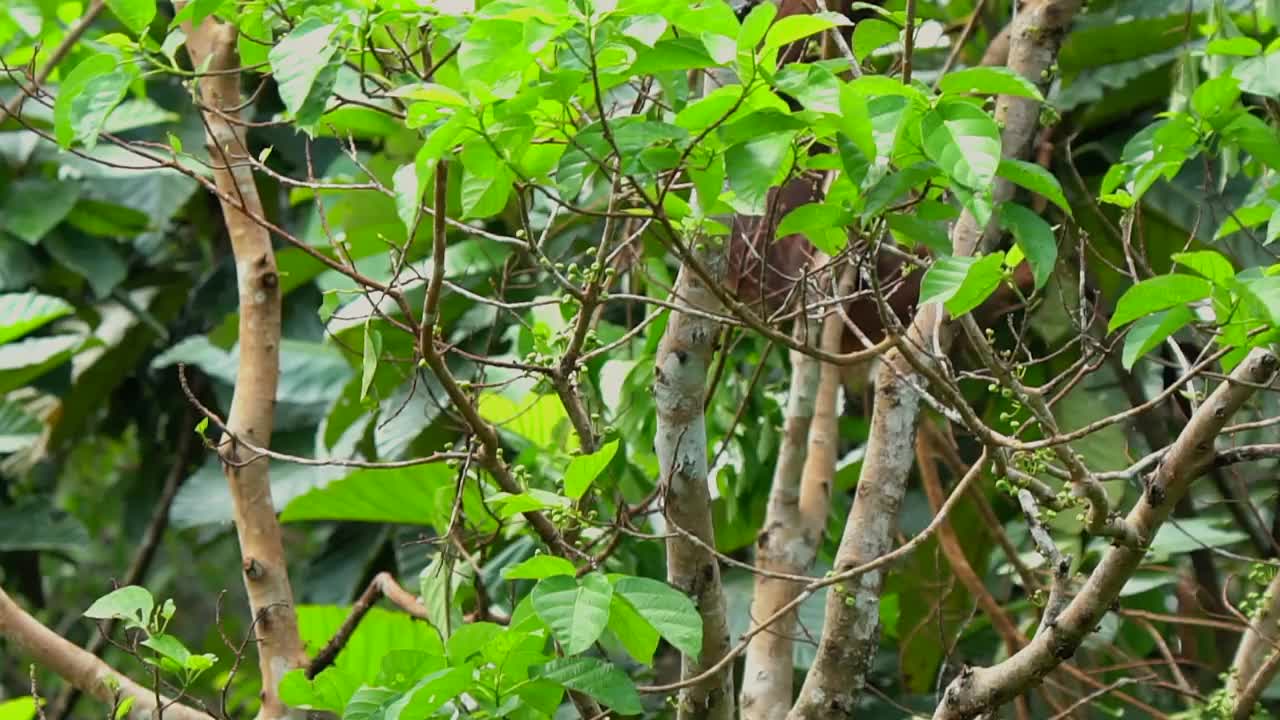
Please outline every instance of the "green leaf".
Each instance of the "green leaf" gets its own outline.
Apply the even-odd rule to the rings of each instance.
[[[779,224],[775,235],[779,238],[794,234],[804,234],[817,248],[830,255],[835,255],[848,244],[848,226],[855,222],[852,214],[840,206],[826,203],[809,203],[795,208],[786,215]]]
[[[1020,205],[1006,202],[1001,204],[1000,213],[1000,226],[1011,232],[1031,267],[1034,275],[1036,289],[1042,288],[1051,276],[1057,260],[1057,246],[1053,231],[1049,224],[1033,211]]]
[[[316,17],[309,17],[300,23],[271,49],[269,58],[280,97],[289,112],[304,129],[316,124],[322,115],[336,80],[339,48],[331,42],[338,29],[336,24],[327,23]]]
[[[123,720],[128,717],[131,710],[136,701],[136,696],[128,696],[120,701],[116,708],[113,716],[113,720]],[[0,717],[4,717],[1,712]]]
[[[920,303],[942,302],[952,317],[958,317],[981,305],[999,285],[1003,277],[1004,253],[995,253],[981,258],[953,256],[946,256],[936,259],[924,275],[921,286]]]
[[[629,17],[622,23],[621,31],[624,36],[629,37],[646,46],[652,48],[662,37],[668,27],[668,21],[661,15],[652,14],[650,15],[640,15]]]
[[[644,711],[633,683],[625,673],[614,665],[592,657],[573,657],[555,660],[543,666],[540,674],[541,678],[561,685],[569,689],[585,693],[621,715],[639,715]]]
[[[1023,97],[1035,100],[1043,100],[1042,94],[1034,84],[1016,72],[1006,67],[972,67],[948,73],[941,78],[938,84],[939,90],[945,95],[969,94],[1000,95]]]
[[[618,448],[618,441],[614,440],[601,447],[593,454],[575,456],[570,461],[564,477],[565,495],[575,500],[581,497],[604,469],[612,460]]]
[[[735,84],[717,88],[705,96],[689,104],[674,117],[674,124],[691,132],[699,132],[724,119],[742,97],[743,89],[741,85]]]
[[[365,686],[358,689],[351,697],[341,714],[342,720],[383,720],[386,716],[387,707],[403,696],[401,692],[384,688],[370,687]]]
[[[74,516],[52,505],[48,497],[36,496],[22,499],[12,506],[0,507],[0,552],[27,551],[54,553],[72,559],[78,559],[91,544],[87,530]]]
[[[852,50],[858,59],[864,61],[880,48],[899,41],[902,30],[897,26],[879,18],[867,18],[862,20],[855,25],[852,37]]]
[[[1020,187],[1037,194],[1052,202],[1070,216],[1072,212],[1061,187],[1055,176],[1039,164],[1008,158],[1001,160],[996,171],[998,175]]]
[[[84,60],[71,71],[60,85],[54,108],[55,136],[60,146],[66,148],[79,141],[91,150],[96,144],[97,137],[112,110],[120,103],[137,72],[132,66],[119,66],[116,57],[109,53],[99,53]]]
[[[156,13],[156,0],[107,0],[106,5],[118,19],[136,35],[142,33],[148,28]]]
[[[612,600],[608,628],[626,650],[636,661],[647,664],[651,664],[660,639],[658,631],[636,611],[633,605],[616,592]]]
[[[73,313],[74,309],[70,304],[60,298],[40,294],[33,292],[0,294],[0,345],[27,334],[57,319]]]
[[[519,579],[540,580],[544,578],[556,576],[567,576],[572,577],[576,575],[576,567],[566,559],[550,555],[536,555],[520,563],[505,569],[502,574],[505,579],[512,580]]]
[[[372,322],[366,322],[364,327],[363,340],[362,369],[361,389],[360,396],[361,401],[365,400],[376,373],[382,349],[382,336],[380,332],[372,327]]]
[[[169,634],[157,633],[146,638],[141,644],[151,649],[161,656],[172,660],[181,667],[186,665],[191,653],[179,639]]]
[[[702,652],[703,634],[701,617],[694,603],[688,596],[665,583],[648,578],[636,577],[623,577],[615,581],[614,590],[629,602],[639,615],[649,622],[665,639],[687,656],[698,657]]]
[[[533,607],[538,616],[547,624],[567,655],[576,655],[589,649],[599,637],[607,624],[611,599],[615,589],[604,576],[598,573],[589,573],[578,581],[566,576],[554,576],[543,579],[535,587],[531,595]]]
[[[1201,84],[1194,92],[1191,99],[1191,107],[1200,117],[1209,120],[1214,120],[1233,110],[1240,96],[1239,81],[1233,77],[1226,75],[1210,79]]]
[[[1173,274],[1147,279],[1127,289],[1117,303],[1115,311],[1108,325],[1108,330],[1112,331],[1134,320],[1153,313],[1194,302],[1208,297],[1212,291],[1212,284],[1203,278],[1181,274]]]
[[[1170,336],[1195,319],[1194,313],[1184,305],[1163,312],[1159,312],[1140,318],[1126,335],[1122,354],[1122,364],[1126,370],[1130,370],[1137,360],[1159,345]]]
[[[82,614],[87,618],[107,620],[113,619],[125,622],[128,627],[144,629],[148,627],[154,608],[154,600],[150,592],[139,586],[125,586],[99,598]]]
[[[456,562],[447,558],[447,552],[437,552],[433,557],[431,563],[422,570],[419,577],[422,600],[427,610],[428,620],[443,641],[448,642],[453,631],[463,625],[458,594],[458,589],[470,582],[473,573],[469,564]]]
[[[758,3],[751,10],[743,21],[737,40],[738,51],[752,53],[764,37],[777,14],[777,7],[772,3]]]
[[[1179,264],[1203,276],[1217,286],[1225,286],[1237,275],[1230,260],[1220,253],[1213,250],[1199,250],[1172,254],[1171,258]]]
[[[32,337],[0,345],[0,394],[23,386],[38,377],[68,361],[79,352],[93,346],[100,345],[100,341],[92,338],[87,339],[81,336],[68,334],[43,337]]]
[[[994,120],[984,111],[967,102],[945,101],[933,110],[925,114],[921,129],[925,153],[955,182],[975,190],[984,190],[991,185],[1000,161],[1001,144],[999,130]]]
[[[887,215],[888,227],[897,242],[907,248],[913,248],[918,244],[924,245],[941,256],[952,252],[952,245],[945,228],[942,224],[925,220],[914,214],[891,213]]]
[[[27,414],[20,405],[0,398],[0,454],[17,452],[32,446],[39,438],[44,426],[39,420]]]
[[[419,680],[416,685],[402,696],[387,705],[381,720],[414,720],[431,717],[437,710],[462,693],[474,684],[472,667],[465,665],[438,670]]]
[[[42,177],[26,177],[10,184],[0,207],[0,227],[31,245],[37,244],[60,222],[64,219],[76,204],[81,194],[80,183],[50,180]]]
[[[756,216],[763,215],[767,208],[767,195],[783,168],[784,161],[789,153],[795,133],[787,131],[766,135],[753,140],[735,145],[727,150],[725,156],[726,176],[734,197],[730,204],[739,213]]]
[[[171,28],[176,27],[185,22],[189,22],[193,25],[198,25],[206,18],[220,10],[226,0],[194,0],[187,4],[176,14],[170,24]],[[258,38],[269,40],[269,36]]]
[[[281,522],[336,520],[375,523],[392,523],[421,526],[432,524],[442,489],[450,488],[455,474],[444,464],[432,464],[419,467],[388,469],[359,469],[342,478],[298,496],[286,504],[281,515]]]
[[[397,212],[408,233],[412,233],[415,226],[424,189],[420,183],[417,162],[406,164],[400,167],[393,176],[393,187]]]
[[[36,717],[37,711],[36,703],[34,698],[29,697],[20,697],[6,701],[0,701],[0,720],[32,720]]]
[[[832,12],[823,12],[812,14],[800,14],[787,16],[773,24],[766,35],[763,50],[767,52],[834,27],[849,25],[850,21],[842,15]]]

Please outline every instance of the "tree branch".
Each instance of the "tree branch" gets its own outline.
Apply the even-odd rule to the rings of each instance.
[[[127,716],[130,720],[150,720],[162,705],[164,715],[173,720],[211,720],[211,715],[160,696],[155,690],[144,687],[109,666],[94,655],[63,638],[28,614],[0,588],[0,636],[9,640],[34,658],[37,664],[52,671],[80,690],[109,705],[113,705],[125,698],[133,698],[133,705]]]

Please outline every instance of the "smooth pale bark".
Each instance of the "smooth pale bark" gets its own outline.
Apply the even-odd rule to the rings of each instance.
[[[235,27],[210,17],[197,27],[185,26],[188,50],[194,66],[210,72],[198,80],[216,186],[225,197],[238,199],[248,214],[224,199],[222,208],[236,264],[239,295],[239,361],[232,404],[226,423],[229,434],[261,448],[270,447],[279,372],[279,349],[281,333],[281,293],[271,241],[268,231],[249,216],[265,216],[254,181],[242,127],[233,123],[242,104]],[[307,660],[299,632],[280,528],[272,499],[267,458],[259,457],[227,437],[219,448],[232,494],[245,585],[254,619],[263,689],[261,717],[270,720],[291,715],[278,696],[278,683],[286,672],[306,665]]]
[[[673,311],[657,351],[654,388],[657,413],[656,447],[667,523],[674,527],[667,540],[668,582],[691,597],[703,621],[703,645],[700,657],[682,656],[681,679],[687,681],[701,674],[728,653],[729,637],[726,606],[717,558],[708,548],[715,544],[708,484],[707,445],[703,406],[708,374],[720,329],[717,322],[695,315]],[[680,720],[732,720],[734,713],[732,665],[680,690],[677,713]],[[715,313],[722,307],[712,292],[694,273],[682,267],[673,290],[678,306]],[[700,262],[717,278],[723,277],[726,257],[722,247],[698,252]],[[699,539],[700,543],[686,537],[685,532]]]
[[[1261,612],[1250,619],[1249,628],[1241,638],[1234,657],[1226,689],[1233,699],[1233,718],[1248,720],[1260,696],[1280,667],[1276,660],[1277,656],[1276,648],[1280,646],[1280,574],[1269,585],[1266,592],[1267,601]]]
[[[921,307],[907,330],[905,344],[928,351],[908,360],[899,347],[887,353],[877,373],[871,427],[861,476],[833,568],[838,573],[869,562],[891,550],[900,505],[914,457],[914,445],[921,403],[920,389],[928,383],[912,362],[933,365],[929,352],[947,352],[951,342],[946,318],[938,304]],[[864,684],[866,674],[878,645],[878,608],[885,572],[875,569],[837,587],[828,596],[824,629],[816,658],[789,718],[796,720],[851,717]],[[1047,86],[1053,64],[1070,21],[1081,5],[1080,0],[1042,0],[1022,5],[1011,28],[1008,67],[1042,88]],[[994,115],[1002,127],[1002,154],[1010,159],[1026,156],[1037,131],[1040,103],[1030,99],[1001,96]],[[951,232],[953,254],[965,257],[993,245],[1000,233],[996,224],[983,228],[969,211],[964,211]],[[1006,181],[997,181],[992,192],[997,202],[1012,198],[1014,189]]]
[[[764,570],[795,575],[803,574],[812,566],[823,537],[838,454],[838,404],[842,383],[842,368],[829,363],[820,363],[802,352],[791,351],[792,377],[782,439],[764,526],[757,542],[757,566]],[[766,630],[753,637],[747,649],[743,677],[741,717],[745,720],[782,720],[792,705],[794,666],[793,660],[796,613],[783,615]],[[751,615],[754,623],[773,615],[797,596],[803,587],[795,581],[758,575],[755,582]],[[845,329],[842,313],[833,311],[823,320],[820,345],[826,352],[839,353]],[[836,295],[847,294],[855,275],[847,269]],[[816,324],[798,322],[801,331],[812,337]]]
[[[934,715],[934,720],[967,720],[989,713],[1036,683],[1071,656],[1115,602],[1123,588],[1145,558],[1145,548],[1113,545],[1054,623],[1036,635],[1026,647],[1005,661],[987,668],[966,668],[950,685]],[[1149,544],[1195,478],[1207,470],[1214,457],[1214,441],[1231,416],[1256,392],[1258,386],[1268,383],[1275,375],[1278,363],[1274,353],[1257,348],[1230,374],[1231,381],[1221,383],[1190,419],[1149,480],[1149,485],[1163,488],[1165,496],[1155,503],[1147,493],[1124,520]]]
[[[30,655],[38,666],[52,671],[83,692],[111,706],[132,697],[133,704],[126,717],[130,720],[150,720],[157,708],[157,692],[152,688],[144,687],[109,666],[96,656],[63,638],[28,614],[0,588],[0,636],[14,644],[17,649]],[[182,704],[176,704],[162,696],[158,698],[164,709],[163,715],[171,720],[212,720],[210,715]]]

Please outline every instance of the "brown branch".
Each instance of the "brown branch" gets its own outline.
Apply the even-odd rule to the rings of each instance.
[[[319,651],[306,668],[306,677],[311,679],[330,666],[350,639],[364,617],[382,596],[386,598],[414,617],[427,620],[429,614],[426,607],[411,593],[403,588],[389,572],[380,572],[375,576],[366,589],[352,606],[351,612],[327,644]]]
[[[1082,588],[1046,631],[1038,634],[1021,652],[990,668],[969,668],[948,687],[934,716],[935,720],[966,720],[987,713],[1024,691],[1071,656],[1115,601],[1144,558],[1146,549],[1113,545]],[[1152,484],[1165,489],[1164,502],[1155,502],[1148,493],[1130,512],[1126,521],[1148,544],[1172,512],[1173,504],[1185,494],[1191,482],[1206,470],[1213,456],[1213,442],[1228,420],[1256,391],[1257,387],[1273,378],[1278,363],[1274,354],[1257,348],[1244,360],[1195,412],[1155,472]]]
[[[133,705],[128,714],[129,720],[148,720],[154,716],[158,708],[163,708],[163,714],[172,720],[211,720],[211,716],[201,711],[165,698],[152,689],[144,687],[111,667],[94,655],[63,638],[28,614],[0,588],[0,635],[34,658],[37,664],[54,672],[75,687],[110,706],[125,698],[133,698]]]
[[[248,155],[243,129],[230,122],[241,102],[239,74],[230,71],[239,66],[235,27],[210,16],[197,27],[186,24],[187,46],[194,67],[207,67],[217,73],[200,79],[200,95],[205,108],[217,108],[221,112],[203,111],[210,154],[221,162],[215,163],[214,182],[225,195],[236,198],[246,212],[224,201],[222,208],[236,263],[239,293],[239,362],[233,398],[227,424],[231,437],[224,438],[219,448],[231,491],[243,565],[243,574],[251,609],[258,624],[257,641],[262,679],[262,717],[267,720],[284,717],[289,713],[278,696],[278,682],[287,671],[306,665],[305,651],[300,638],[281,531],[273,504],[266,457],[254,457],[245,462],[244,447],[231,438],[240,436],[257,447],[270,447],[279,374],[279,348],[281,337],[281,295],[270,235],[252,216],[263,216],[263,207],[249,166],[243,161]]]

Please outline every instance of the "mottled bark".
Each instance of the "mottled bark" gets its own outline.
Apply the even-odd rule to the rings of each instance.
[[[707,443],[703,408],[707,377],[720,329],[718,323],[704,317],[673,311],[657,351],[654,388],[657,413],[656,447],[667,522],[676,528],[666,541],[669,582],[692,598],[703,621],[703,645],[700,657],[682,657],[682,679],[687,680],[702,673],[726,654],[729,647],[727,614],[717,558],[708,548],[714,545],[708,475]],[[730,720],[734,714],[733,680],[730,666],[680,691],[677,714],[680,719]],[[721,307],[711,290],[693,273],[682,267],[674,291],[677,305],[714,313]],[[709,246],[697,258],[717,277],[723,277],[725,265],[724,247]],[[684,535],[692,534],[701,544]]]
[[[230,435],[219,446],[233,500],[236,526],[241,550],[243,576],[253,616],[263,688],[261,717],[270,720],[291,715],[278,696],[278,683],[286,672],[305,665],[307,660],[299,632],[280,527],[272,500],[267,457],[257,457],[235,439],[263,448],[270,447],[278,382],[281,327],[281,298],[278,275],[269,232],[250,217],[265,215],[252,173],[242,125],[234,124],[242,104],[235,27],[209,16],[197,28],[186,24],[187,46],[194,66],[209,70],[198,82],[215,184],[225,197],[238,199],[245,211],[224,200],[222,208],[236,264],[239,295],[239,362],[231,408],[226,423]]]
[[[935,720],[968,720],[990,712],[1041,680],[1044,676],[1072,656],[1086,636],[1092,632],[1144,559],[1146,548],[1117,545],[1112,546],[1081,588],[1046,631],[1038,633],[1025,648],[1005,661],[989,668],[966,668],[950,685],[934,715]],[[1257,386],[1269,382],[1275,375],[1278,360],[1270,351],[1256,349],[1231,373],[1231,381],[1221,383],[1195,413],[1149,479],[1149,486],[1163,487],[1165,496],[1156,503],[1147,493],[1124,519],[1146,544],[1151,541],[1195,478],[1207,470],[1214,457],[1214,440],[1229,419],[1256,392]]]
[[[838,411],[842,374],[840,366],[819,362],[795,350],[791,353],[792,375],[783,438],[773,480],[765,524],[757,542],[757,565],[764,570],[801,576],[812,566],[823,537],[838,454]],[[743,679],[741,716],[745,720],[782,720],[792,705],[794,668],[793,659],[796,616],[794,611],[779,618],[772,626],[754,637],[747,649]],[[751,614],[754,623],[771,616],[794,599],[802,589],[799,582],[761,575],[756,577]],[[838,353],[846,330],[843,314],[833,310],[822,323],[821,347],[828,352]],[[854,281],[853,271],[846,269],[836,296],[846,294]],[[798,324],[811,339],[816,331],[816,323]]]
[[[945,314],[936,303],[920,308],[907,331],[904,344],[886,354],[876,376],[872,422],[861,477],[836,558],[835,571],[840,572],[869,562],[891,550],[897,517],[914,456],[914,439],[918,424],[921,399],[919,390],[928,382],[913,364],[934,365],[936,359],[915,349],[916,358],[904,357],[903,346],[946,352],[951,344]],[[865,682],[865,675],[878,645],[878,606],[885,573],[877,569],[835,587],[828,597],[824,629],[817,656],[789,718],[796,720],[850,717]],[[1067,26],[1081,4],[1079,0],[1044,0],[1022,7],[1012,26],[1008,67],[1039,86],[1045,87]],[[1029,152],[1038,124],[1040,105],[1036,100],[1003,96],[998,99],[995,115],[1002,128],[1002,152],[1005,157],[1022,158]],[[994,243],[999,233],[996,223],[985,228],[966,210],[951,231],[953,254],[967,256]],[[1011,198],[1014,190],[1006,181],[997,181],[992,193],[997,202]]]

